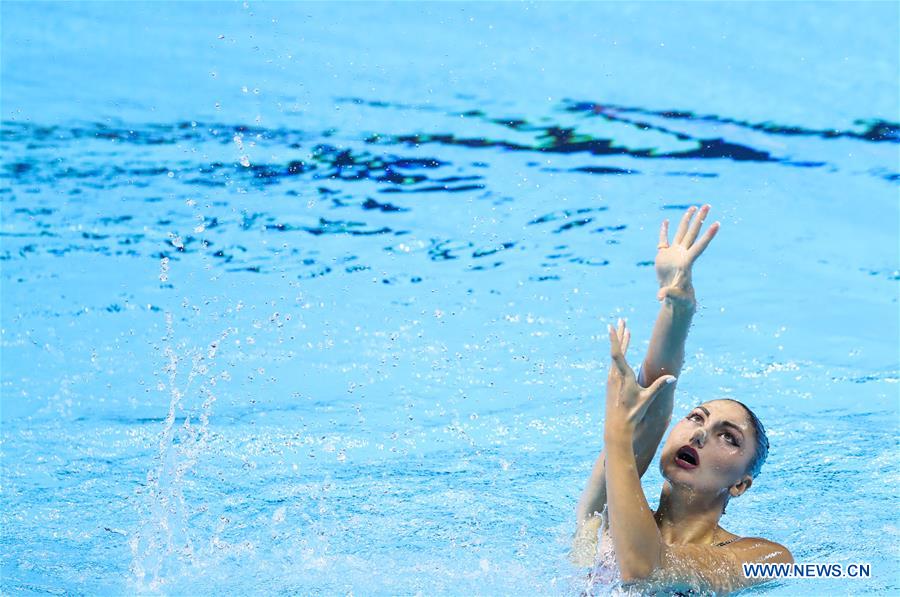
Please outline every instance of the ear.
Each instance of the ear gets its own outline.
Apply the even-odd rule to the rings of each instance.
[[[729,494],[733,497],[738,497],[741,495],[752,486],[753,479],[748,475],[744,475],[738,482],[731,486],[729,490]]]

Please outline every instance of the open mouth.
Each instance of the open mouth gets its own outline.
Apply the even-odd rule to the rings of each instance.
[[[699,455],[691,446],[682,446],[676,454],[675,459],[676,464],[682,468],[689,469],[696,468],[699,464]]]

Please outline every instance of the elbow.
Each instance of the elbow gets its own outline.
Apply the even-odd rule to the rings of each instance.
[[[627,583],[644,581],[650,578],[653,574],[656,568],[657,567],[649,563],[633,563],[628,565],[621,565],[620,567],[621,581]]]
[[[632,554],[632,557],[619,559],[619,569],[622,581],[626,583],[644,581],[652,577],[660,564],[661,560],[661,553],[646,553]]]

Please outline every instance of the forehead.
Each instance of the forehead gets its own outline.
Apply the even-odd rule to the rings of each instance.
[[[713,400],[700,405],[709,411],[711,417],[718,419],[726,420],[733,423],[742,429],[749,429],[750,427],[748,414],[742,406],[730,400]]]

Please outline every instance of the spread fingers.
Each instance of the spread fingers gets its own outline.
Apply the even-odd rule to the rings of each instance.
[[[703,223],[710,209],[710,205],[707,204],[701,207],[697,216],[692,223],[681,244],[686,248],[690,248],[699,233]]]
[[[673,244],[680,244],[687,231],[691,220],[696,209],[696,206],[691,206],[684,214],[680,222],[673,241]]]

